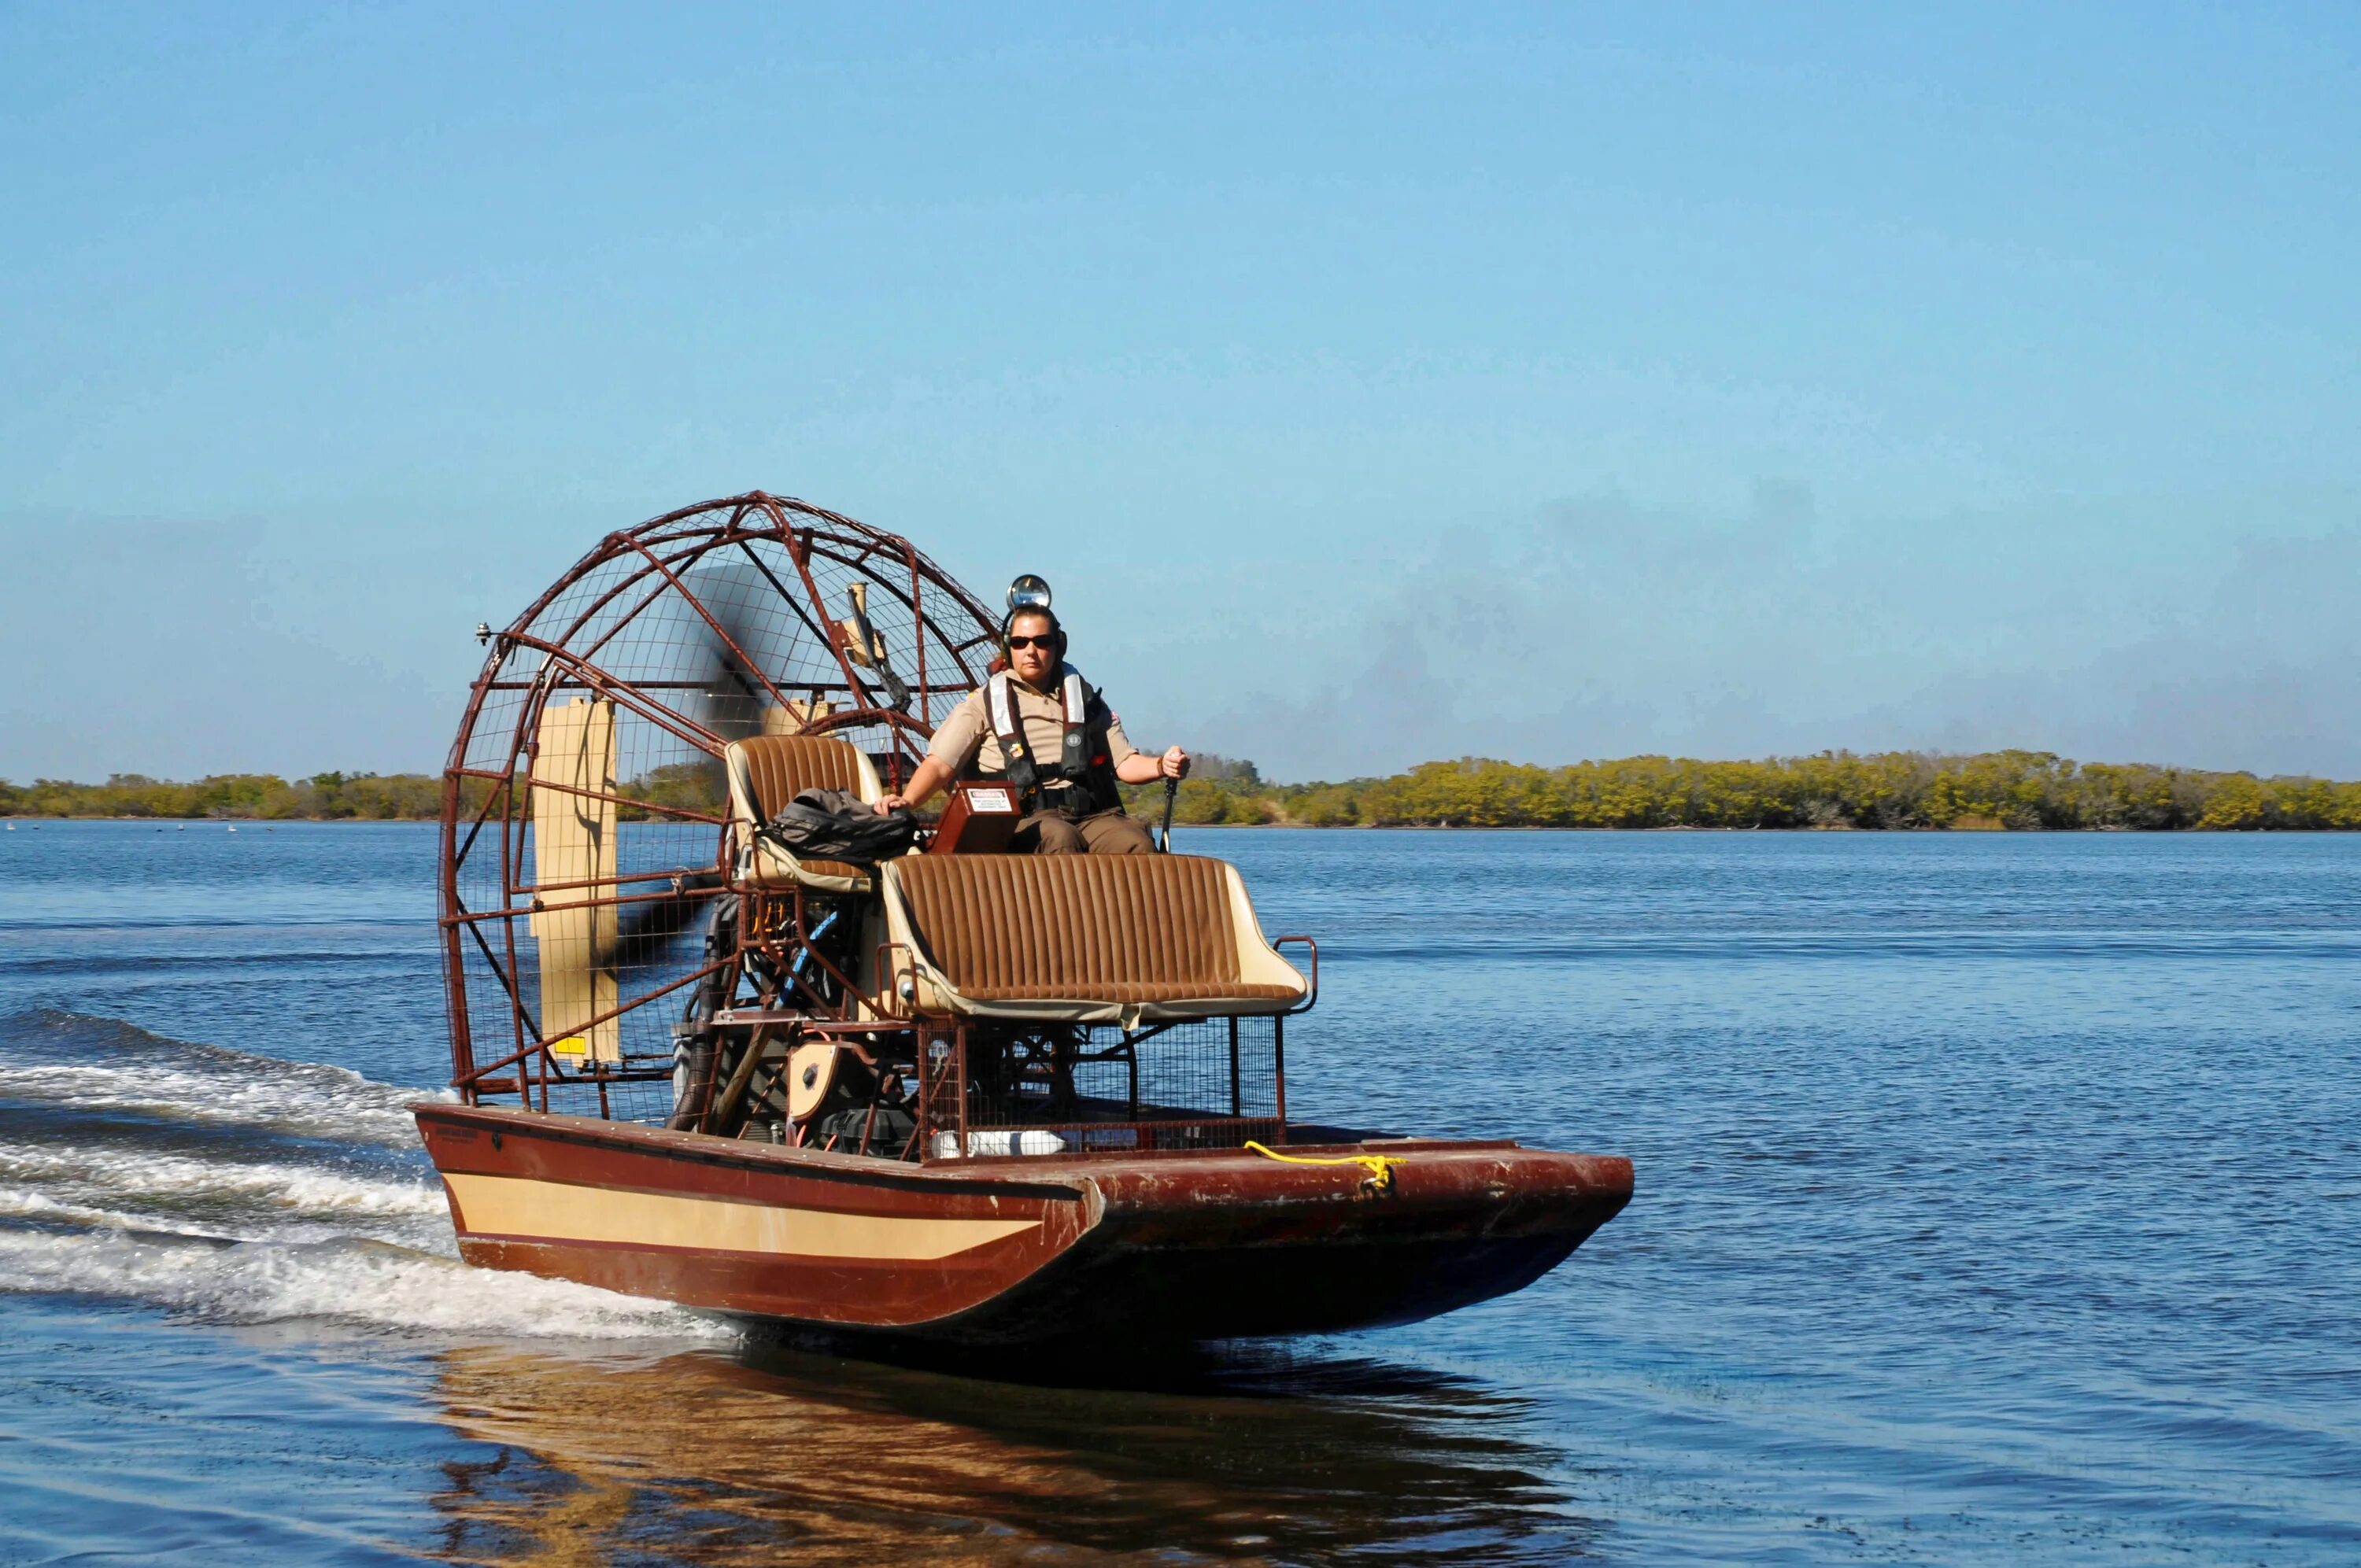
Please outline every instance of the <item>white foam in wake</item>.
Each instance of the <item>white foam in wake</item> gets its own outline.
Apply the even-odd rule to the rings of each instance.
[[[401,1247],[362,1242],[217,1244],[106,1230],[56,1233],[0,1229],[0,1277],[13,1289],[82,1293],[161,1304],[207,1321],[243,1323],[324,1319],[406,1330],[542,1338],[729,1338],[728,1328],[673,1306],[516,1272],[481,1269]]]
[[[273,1131],[403,1147],[417,1144],[415,1125],[407,1105],[420,1100],[455,1100],[451,1091],[411,1090],[376,1082],[345,1069],[325,1064],[275,1062],[217,1051],[214,1059],[181,1064],[150,1061],[124,1064],[60,1063],[0,1068],[0,1098],[80,1110],[128,1112],[161,1119],[266,1128]]]
[[[290,1062],[166,1039],[115,1021],[47,1011],[4,1020],[16,1059],[0,1068],[0,1098],[55,1109],[56,1135],[0,1146],[0,1291],[82,1293],[153,1303],[206,1321],[241,1323],[323,1319],[380,1328],[533,1338],[729,1338],[730,1330],[673,1306],[510,1271],[471,1268],[456,1258],[444,1190],[420,1156],[408,1102],[428,1097],[324,1064]],[[111,1112],[163,1123],[225,1124],[279,1135],[226,1140],[115,1124],[78,1135],[76,1111]],[[356,1144],[409,1149],[414,1164]]]
[[[238,1163],[126,1148],[51,1146],[0,1146],[0,1212],[37,1213],[39,1200],[104,1215],[89,1223],[121,1223],[213,1236],[319,1239],[349,1233],[409,1243],[433,1239],[449,1213],[439,1184],[425,1170],[405,1177],[374,1177],[319,1167],[272,1163]]]

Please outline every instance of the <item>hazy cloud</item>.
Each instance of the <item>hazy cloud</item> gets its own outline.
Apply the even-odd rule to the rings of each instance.
[[[1745,510],[1725,518],[1651,509],[1613,494],[1554,504],[1521,529],[1453,536],[1415,563],[1298,685],[1265,682],[1250,698],[1204,710],[1199,731],[1210,748],[1255,757],[1278,777],[1346,776],[1466,753],[1548,762],[1659,751],[1728,758],[1833,748],[2031,746],[2084,757],[2361,776],[2361,738],[2351,718],[2361,692],[2361,528],[2205,548],[2173,543],[2162,527],[2155,555],[2128,559],[2104,543],[2122,531],[2081,529],[2059,515],[1963,516],[1887,525],[1825,521],[1802,486],[1763,484]]]

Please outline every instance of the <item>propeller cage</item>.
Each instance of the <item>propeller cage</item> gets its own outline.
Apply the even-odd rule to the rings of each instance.
[[[686,508],[610,535],[489,641],[445,770],[441,921],[456,1083],[467,1099],[661,1122],[672,1104],[675,1053],[697,1036],[697,1009],[728,1004],[750,944],[793,936],[804,912],[782,900],[747,899],[746,932],[718,929],[741,916],[729,888],[734,865],[723,751],[731,741],[773,733],[832,735],[866,754],[889,788],[909,778],[938,723],[988,674],[1000,627],[985,608],[906,540],[797,500],[757,492]],[[839,624],[857,603],[871,636],[862,656]]]

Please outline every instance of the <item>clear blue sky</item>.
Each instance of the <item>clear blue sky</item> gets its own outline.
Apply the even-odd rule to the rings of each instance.
[[[1838,747],[2032,745],[2085,757],[2361,773],[2361,10],[2246,7],[1027,8],[91,6],[0,9],[0,776],[436,766],[478,653],[468,629],[504,620],[601,532],[690,500],[762,486],[906,532],[988,596],[1015,570],[1044,571],[1135,736],[1254,756],[1279,777],[1334,776],[1470,751],[1550,762],[1659,750],[1723,757]]]

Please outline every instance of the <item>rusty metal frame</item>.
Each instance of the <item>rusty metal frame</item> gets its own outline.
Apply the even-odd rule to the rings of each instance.
[[[532,779],[529,786],[608,803],[681,820],[700,821],[718,826],[726,826],[730,820],[727,817],[700,812],[688,808],[648,801],[635,797],[541,779]],[[484,769],[453,770],[456,776],[504,782],[512,775],[496,774]]]
[[[1218,1015],[1226,1025],[1231,1113],[1152,1118],[1138,1116],[1137,1045],[1183,1023],[1212,1022],[1215,1019],[1173,1021],[1126,1033],[1113,1046],[1076,1057],[1077,1061],[1127,1058],[1130,1118],[1120,1120],[1049,1120],[971,1124],[970,1025],[955,1016],[917,1014],[911,1026],[917,1032],[920,1081],[918,1119],[922,1161],[929,1164],[1005,1159],[1029,1164],[1091,1157],[1173,1155],[1241,1146],[1248,1137],[1283,1147],[1287,1141],[1283,1014],[1264,1014],[1271,1020],[1273,1110],[1266,1115],[1243,1113],[1239,1061],[1239,1015]],[[972,1132],[1045,1132],[1057,1134],[1071,1145],[1063,1152],[1049,1155],[983,1156],[967,1154]],[[956,1123],[938,1122],[934,1109],[938,1088],[928,1080],[929,1039],[948,1042],[950,1056],[935,1075],[955,1080]],[[954,1132],[953,1155],[937,1156],[931,1148],[934,1132]],[[1130,1135],[1130,1145],[1109,1146],[1104,1140],[1109,1135]]]
[[[685,508],[606,536],[489,641],[445,768],[438,872],[441,936],[455,1084],[471,1102],[483,1093],[514,1093],[547,1111],[553,1087],[596,1084],[602,1113],[611,1114],[607,1085],[665,1077],[664,1069],[598,1062],[570,1071],[548,1048],[525,987],[530,957],[517,928],[542,897],[572,891],[596,894],[568,904],[611,908],[696,895],[684,879],[713,877],[710,896],[749,896],[734,881],[730,817],[714,810],[659,803],[627,792],[532,779],[541,712],[559,691],[593,694],[691,754],[719,758],[726,740],[674,694],[712,690],[710,682],[632,677],[628,662],[649,640],[616,641],[651,613],[656,639],[691,617],[757,701],[842,692],[855,702],[809,727],[817,733],[879,728],[897,762],[922,751],[942,691],[972,689],[980,679],[972,652],[993,636],[994,620],[972,596],[906,540],[793,499],[752,492]],[[611,804],[651,821],[719,828],[714,861],[543,884],[526,879],[530,786]],[[885,708],[844,654],[814,567],[818,560],[870,583],[873,592],[907,614],[917,671],[916,713]],[[812,652],[843,679],[792,679],[808,666],[791,657],[776,679],[702,600],[689,575],[697,563],[724,552],[750,560],[793,618],[781,634],[809,633]],[[788,942],[779,948],[783,1008],[808,1026],[875,1032],[910,1026],[814,1015],[859,1012],[862,989],[810,940],[811,920],[797,889]],[[592,1029],[744,963],[753,921],[742,918],[736,950],[695,963],[573,1026]],[[476,1005],[488,982],[492,1007],[509,1014],[508,1046],[483,1060]],[[807,952],[843,998],[828,1008],[792,960]],[[756,546],[769,542],[796,567],[786,578]],[[496,893],[504,908],[468,909],[469,890]],[[614,648],[633,649],[620,666],[609,655]]]
[[[881,949],[873,996],[814,939],[816,907],[803,888],[757,890],[736,880],[733,824],[726,810],[667,805],[622,790],[533,779],[542,710],[562,692],[593,694],[689,755],[719,758],[727,740],[675,694],[712,691],[714,684],[655,675],[638,681],[609,652],[660,646],[668,628],[695,622],[750,696],[784,707],[789,696],[849,696],[845,708],[804,721],[803,733],[881,730],[896,764],[919,754],[944,693],[972,691],[984,677],[999,623],[976,598],[906,541],[796,500],[754,492],[685,509],[609,535],[492,641],[453,744],[444,783],[440,915],[456,1084],[470,1102],[484,1093],[514,1093],[547,1111],[555,1087],[596,1086],[600,1114],[613,1114],[608,1086],[668,1076],[653,1066],[559,1062],[533,1014],[518,926],[549,894],[590,894],[568,905],[616,908],[690,896],[736,897],[740,910],[733,944],[571,1026],[578,1033],[728,972],[719,1030],[785,1027],[841,1038],[869,1058],[861,1037],[904,1036],[914,1048],[920,1159],[934,1131],[955,1131],[960,1158],[967,1157],[972,1031],[961,1021],[918,1017],[894,992],[899,967]],[[713,861],[543,883],[526,880],[529,790],[539,786],[611,805],[655,822],[718,828]],[[1196,1146],[1246,1129],[1284,1140],[1283,1021],[1272,1021],[1275,1118],[1245,1116],[1235,1019],[1230,1021],[1229,1116],[1139,1119],[1139,1044],[1159,1030],[1135,1031],[1091,1058],[1124,1057],[1132,1120],[1060,1124],[1079,1147],[1128,1133],[1143,1153],[1174,1138]],[[909,633],[915,703],[906,710],[883,706],[878,683],[851,663],[820,579],[865,581]],[[774,623],[796,649],[774,675],[699,598],[693,569],[721,552],[749,561],[791,619]],[[510,1018],[509,1048],[481,1062],[470,997],[487,981]],[[500,909],[468,910],[469,868],[493,849]],[[1318,993],[1317,943],[1292,936],[1311,951],[1305,1009]],[[738,1003],[749,973],[768,973],[751,1010]],[[927,1050],[946,1044],[949,1066],[935,1072]],[[785,575],[757,545],[783,553],[795,570]],[[651,613],[651,630],[618,641]]]

